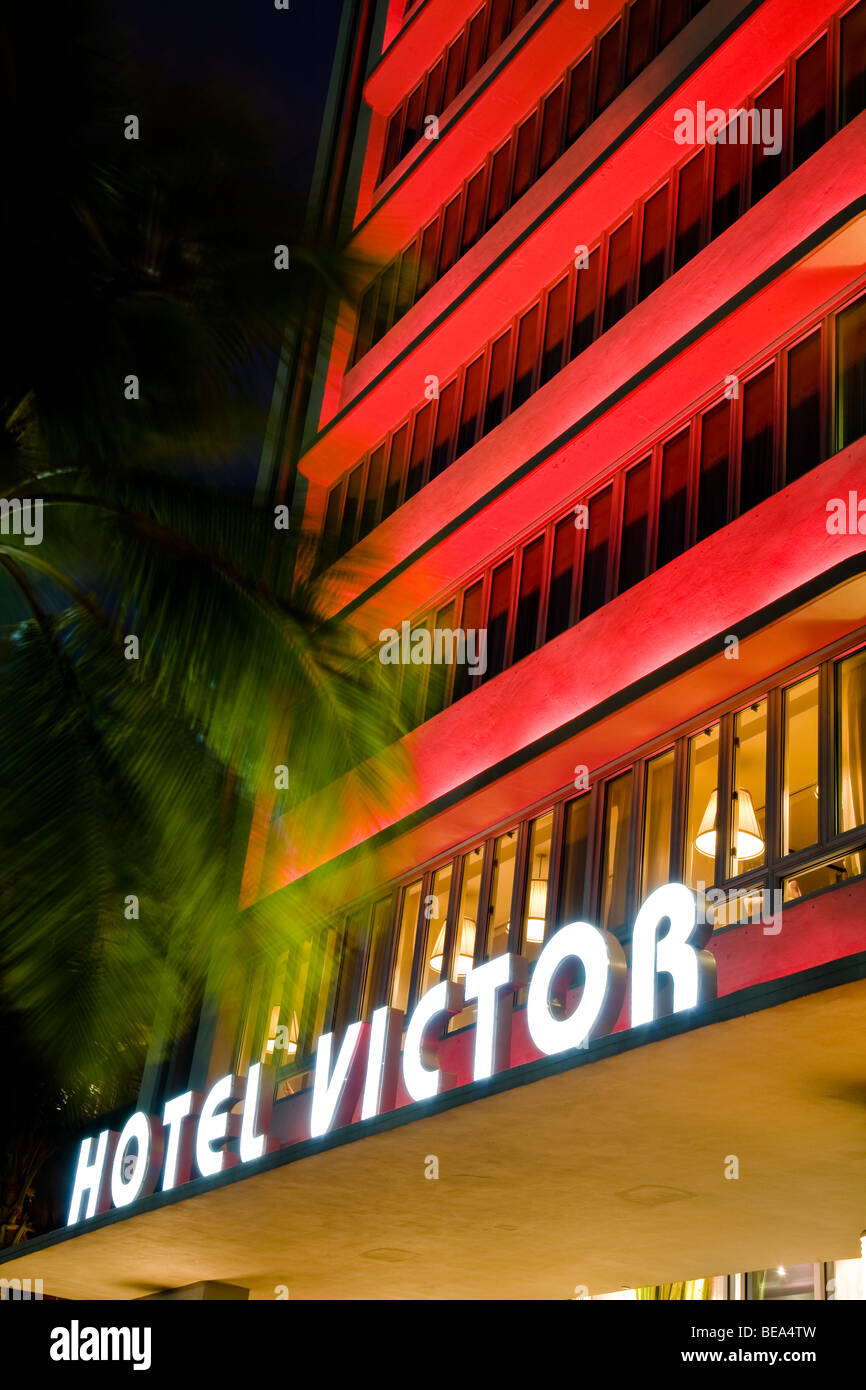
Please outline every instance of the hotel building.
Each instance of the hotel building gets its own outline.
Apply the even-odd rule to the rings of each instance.
[[[320,162],[318,216],[365,269],[356,298],[320,307],[321,331],[294,355],[295,373],[275,412],[296,422],[274,436],[267,486],[323,544],[318,584],[327,615],[347,626],[399,715],[394,748],[279,816],[265,807],[250,840],[243,901],[279,894],[287,913],[323,883],[321,918],[306,940],[251,963],[245,992],[207,1011],[183,1065],[145,1077],[140,1108],[158,1115],[168,1097],[267,1062],[280,1149],[255,1167],[152,1196],[35,1244],[46,1289],[67,1296],[131,1297],[210,1279],[268,1297],[546,1298],[605,1297],[859,1298],[859,1234],[866,1225],[866,1094],[862,1046],[866,977],[866,0],[588,0],[360,0],[346,5]],[[709,928],[718,989],[692,1006],[631,1027],[627,1001],[606,1035],[550,1058],[536,1048],[526,1022],[526,987],[515,990],[509,1054],[492,1078],[473,1081],[476,1006],[441,1016],[434,1064],[447,1079],[431,1101],[412,1101],[401,1076],[391,1110],[361,1121],[360,1098],[324,1138],[309,1137],[317,1041],[388,1005],[409,1017],[429,990],[509,951],[532,964],[562,925],[581,920],[610,932],[629,957],[631,925],[650,892],[671,881],[688,885]],[[398,765],[408,770],[398,795],[374,802],[364,789]],[[551,1011],[566,1017],[579,996],[580,974],[552,986]],[[409,648],[435,659],[381,661],[387,627]]]

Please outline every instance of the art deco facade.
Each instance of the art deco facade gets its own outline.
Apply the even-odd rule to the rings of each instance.
[[[370,802],[357,769],[278,822],[265,815],[250,844],[244,899],[297,894],[329,873],[326,921],[303,949],[251,964],[247,998],[232,1027],[200,1035],[191,1085],[261,1060],[274,1063],[282,1162],[262,1174],[145,1213],[157,1249],[148,1275],[170,1285],[193,1278],[184,1242],[199,1240],[201,1277],[230,1278],[264,1297],[288,1267],[297,1296],[567,1297],[707,1278],[716,1296],[821,1296],[846,1279],[866,1217],[861,1057],[866,978],[866,0],[706,0],[535,0],[381,1],[347,10],[331,115],[331,149],[343,139],[339,213],[348,250],[370,262],[367,284],[321,337],[294,490],[294,514],[327,545],[320,590],[379,671],[383,700],[400,699],[407,780],[398,801]],[[317,1038],[387,1004],[408,1012],[432,985],[508,950],[533,960],[558,926],[582,918],[627,941],[636,910],[654,888],[673,879],[692,887],[712,921],[719,997],[636,1030],[624,1014],[610,1034],[564,1060],[543,1059],[531,1044],[518,996],[508,1068],[486,1085],[471,1081],[472,1006],[444,1022],[437,1064],[455,1080],[429,1107],[407,1105],[311,1146],[304,1132]],[[381,630],[407,623],[411,633],[485,633],[486,663],[381,664]]]

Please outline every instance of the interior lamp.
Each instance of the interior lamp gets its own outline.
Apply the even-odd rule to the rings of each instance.
[[[544,869],[544,861],[543,856],[539,863],[539,876],[530,879],[528,908],[526,928],[526,943],[539,944],[543,942],[544,936],[547,902],[548,878],[540,876]]]
[[[465,975],[473,967],[475,946],[475,922],[467,917],[463,917],[462,922],[456,972],[458,978]],[[441,975],[443,967],[445,940],[447,923],[444,923],[438,934],[429,961],[429,966],[437,975]]]
[[[749,860],[757,857],[763,852],[764,843],[750,793],[744,788],[737,788],[735,800],[735,857],[739,860]],[[709,799],[694,843],[699,852],[709,858],[715,858],[718,803],[718,789],[714,789]]]

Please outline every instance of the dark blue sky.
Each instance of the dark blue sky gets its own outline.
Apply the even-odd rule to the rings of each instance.
[[[143,0],[114,0],[112,11],[130,31],[138,56],[165,71],[169,78],[189,79],[222,76],[249,90],[264,113],[275,122],[281,137],[281,165],[292,192],[305,197],[309,188],[343,0],[290,0],[290,10],[276,10],[272,0]]]

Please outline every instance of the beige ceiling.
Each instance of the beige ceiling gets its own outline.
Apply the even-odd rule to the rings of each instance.
[[[863,1047],[866,981],[858,981],[633,1049],[352,1142],[201,1195],[97,1229],[1,1266],[3,1276],[42,1277],[45,1292],[68,1297],[130,1298],[207,1279],[246,1286],[255,1298],[272,1298],[281,1284],[293,1299],[416,1298],[569,1299],[580,1284],[596,1294],[638,1284],[858,1255],[858,1234],[866,1224],[866,1058]],[[439,1181],[424,1177],[429,1155],[439,1158]],[[724,1178],[730,1154],[739,1160],[739,1180]]]

